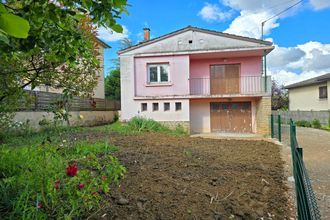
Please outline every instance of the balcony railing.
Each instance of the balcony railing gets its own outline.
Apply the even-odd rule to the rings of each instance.
[[[252,95],[271,95],[271,77],[267,76],[265,81],[265,77],[261,76],[243,76],[238,78],[232,78],[228,77],[224,78],[190,78],[190,94],[193,95]]]

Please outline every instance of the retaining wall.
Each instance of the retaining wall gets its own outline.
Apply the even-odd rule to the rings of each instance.
[[[113,121],[116,113],[118,112],[116,111],[73,111],[69,113],[71,116],[69,120],[71,125],[92,126],[105,124],[109,123]],[[39,129],[40,127],[39,122],[44,119],[49,120],[47,121],[52,121],[53,119],[54,114],[53,113],[38,111],[39,112],[31,111],[26,111],[22,112],[16,112],[16,114],[14,120],[17,121],[25,122],[29,119],[29,124],[32,128]]]

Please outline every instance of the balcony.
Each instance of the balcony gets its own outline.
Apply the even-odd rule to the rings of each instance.
[[[261,76],[242,76],[238,78],[236,77],[227,77],[209,78],[211,77],[203,78],[190,78],[190,95],[199,96],[221,96],[225,97],[238,96],[267,96],[271,95],[271,77],[267,76],[265,81],[265,77]]]

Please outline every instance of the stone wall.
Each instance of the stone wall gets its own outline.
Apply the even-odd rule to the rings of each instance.
[[[271,97],[262,97],[258,102],[257,100],[256,111],[256,121],[257,129],[256,129],[258,134],[266,135],[270,135],[270,124],[271,106]]]
[[[286,123],[290,122],[289,121],[291,117],[294,121],[304,120],[312,122],[315,118],[316,119],[320,120],[320,123],[324,125],[326,125],[330,122],[327,121],[330,119],[330,110],[328,111],[272,111],[272,114],[276,117],[278,116],[276,115],[281,115],[281,118],[282,122]]]
[[[74,111],[69,113],[71,114],[70,120],[70,124],[75,126],[79,125],[84,126],[92,126],[105,124],[110,123],[114,120],[114,118],[117,113],[117,111]],[[53,113],[46,112],[28,111],[26,112],[16,112],[16,114],[14,120],[16,121],[25,122],[29,119],[29,123],[32,128],[39,129],[40,127],[39,122],[44,119],[48,121],[52,121],[54,116]]]

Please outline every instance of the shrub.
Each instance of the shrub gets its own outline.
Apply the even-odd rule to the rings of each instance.
[[[97,210],[102,202],[102,197],[110,191],[109,184],[118,182],[125,172],[125,168],[120,164],[117,158],[108,153],[113,149],[106,144],[79,144],[76,146],[53,146],[48,142],[40,146],[31,147],[9,148],[4,145],[0,148],[0,195],[0,204],[1,216],[5,216],[10,219],[80,219]]]
[[[317,128],[317,129],[321,128],[321,124],[319,120],[320,119],[314,119],[312,122],[313,128]]]
[[[157,132],[162,131],[169,131],[170,129],[157,122],[154,120],[141,117],[134,117],[128,122],[128,126],[132,129],[139,131],[153,131]]]
[[[311,127],[312,126],[310,122],[305,120],[298,120],[300,121],[296,121],[296,125],[302,127]]]

